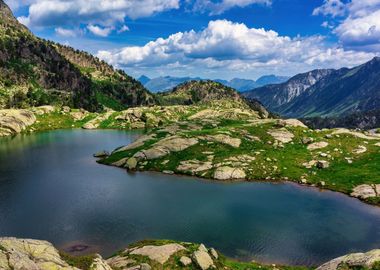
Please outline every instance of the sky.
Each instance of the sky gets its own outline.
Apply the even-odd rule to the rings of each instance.
[[[144,74],[150,77],[165,76],[183,76],[226,79],[239,78],[256,79],[261,76],[271,74],[290,76],[318,68],[331,68],[352,67],[363,63],[380,54],[380,0],[5,0],[19,21],[31,29],[37,36],[65,44],[81,50],[85,50],[136,77]]]

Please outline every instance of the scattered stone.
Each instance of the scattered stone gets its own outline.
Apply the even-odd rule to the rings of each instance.
[[[322,160],[321,160],[317,162],[317,167],[320,169],[324,169],[329,168],[330,165],[328,161]]]
[[[361,154],[367,152],[367,148],[364,146],[358,146],[358,148],[354,150],[353,151],[354,154]]]
[[[213,167],[212,162],[206,161],[208,162],[204,162],[197,160],[188,160],[184,161],[181,161],[179,166],[177,168],[178,171],[195,173],[204,171],[209,170]]]
[[[216,259],[218,259],[219,256],[217,252],[214,248],[211,248],[210,250],[210,254]]]
[[[375,185],[363,184],[364,185],[360,185],[354,188],[352,194],[351,192],[351,196],[358,198],[365,199],[374,197],[379,196],[380,193],[376,192],[379,190],[380,190],[380,183],[379,185]]]
[[[42,115],[54,112],[57,109],[53,106],[49,105],[43,105],[45,106],[41,106],[33,108],[32,109],[33,112],[38,115]]]
[[[307,137],[303,137],[302,139],[302,143],[306,145],[311,143],[315,140],[313,138]]]
[[[111,165],[118,167],[120,167],[124,168],[129,158],[124,158],[120,159],[120,160],[113,163]]]
[[[98,152],[93,155],[95,158],[102,158],[106,157],[110,155],[108,151],[103,150],[103,151]]]
[[[281,142],[282,143],[288,143],[292,141],[294,137],[294,134],[285,129],[278,129],[276,130],[272,130],[268,131],[268,134],[272,136],[275,139]]]
[[[163,173],[165,174],[172,175],[175,173],[173,171],[169,170],[164,170]]]
[[[192,262],[192,261],[189,257],[185,256],[182,256],[180,259],[180,261],[183,266],[187,266],[191,264]]]
[[[241,139],[237,138],[233,138],[228,135],[222,134],[219,134],[215,135],[210,135],[199,137],[201,139],[208,141],[216,142],[229,145],[235,148],[236,148],[240,147],[241,141]]]
[[[127,257],[123,256],[116,256],[108,259],[107,262],[111,267],[119,269],[123,269],[129,266],[130,265],[134,264],[137,262],[133,259],[131,259]]]
[[[130,144],[126,146],[119,148],[114,151],[114,153],[119,152],[135,149],[144,145],[144,143],[150,140],[155,139],[153,138],[157,135],[153,134],[149,134],[151,135],[144,135],[138,138],[137,140]]]
[[[148,257],[152,260],[153,260],[161,264],[163,264],[175,253],[182,250],[186,250],[183,246],[179,244],[174,243],[172,244],[168,244],[160,246],[152,246],[150,245],[139,248],[133,250],[130,254],[135,255],[147,256]]]
[[[104,260],[103,259],[100,255],[96,255],[95,260],[94,258],[93,262],[90,267],[91,270],[113,270],[108,263]]]
[[[152,268],[149,264],[145,263],[143,263],[140,265],[140,269],[143,270],[151,270]]]
[[[296,127],[309,128],[306,125],[297,119],[280,119],[282,120],[278,120],[277,124],[281,126],[282,126],[286,127],[284,126]]]
[[[332,134],[337,135],[337,136],[341,134],[347,135],[351,135],[355,137],[367,140],[379,140],[380,138],[380,137],[379,137],[375,135],[367,135],[363,133],[355,131],[351,131],[347,129],[342,128],[336,129],[335,130]]]
[[[358,268],[371,269],[374,265],[375,263],[380,261],[380,251],[378,248],[377,250],[373,250],[366,253],[356,253],[343,256],[332,260],[324,264],[316,269],[317,270],[337,270],[342,268],[340,267],[348,266],[349,269]]]
[[[61,258],[58,252],[51,243],[44,241],[25,239],[20,239],[4,237],[5,238],[0,238],[0,269],[7,270],[30,270],[49,269],[72,270],[78,270],[78,269],[70,266],[63,260]]]
[[[71,108],[67,106],[63,106],[62,108],[62,112],[66,113],[70,113],[71,109]]]
[[[194,138],[184,138],[177,136],[171,136],[161,140],[154,144],[153,144],[152,148],[138,152],[134,156],[135,158],[140,159],[145,159],[150,160],[159,158],[167,155],[172,152],[177,152],[182,151],[198,143],[198,139]]]
[[[192,258],[196,265],[198,265],[202,270],[206,270],[210,268],[210,267],[214,267],[214,263],[212,259],[208,253],[207,249],[202,247],[202,245],[201,245],[198,250],[193,253]]]
[[[126,162],[125,167],[130,170],[135,170],[138,164],[138,162],[136,158],[133,157],[129,158]]]
[[[244,179],[246,176],[245,171],[239,168],[233,168],[228,166],[224,166],[222,167],[217,168],[214,174],[214,179],[221,180],[227,180],[240,179]]]
[[[317,143],[313,143],[309,145],[308,145],[307,149],[311,151],[324,148],[328,146],[329,144],[326,142],[315,142]]]

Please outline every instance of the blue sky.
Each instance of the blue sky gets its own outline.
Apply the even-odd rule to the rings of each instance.
[[[230,79],[236,77],[254,79],[264,74],[291,75],[317,68],[336,68],[360,64],[379,54],[380,50],[380,0],[6,0],[19,20],[26,25],[38,36],[73,46],[79,49],[88,51],[135,76],[145,74],[151,77],[168,75],[177,76],[197,76],[205,78],[215,78]]]

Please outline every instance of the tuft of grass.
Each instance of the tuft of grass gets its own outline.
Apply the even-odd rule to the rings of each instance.
[[[90,270],[91,264],[92,266],[93,260],[97,257],[94,255],[78,256],[74,256],[61,251],[60,250],[59,254],[63,260],[71,266],[76,267],[82,270]]]

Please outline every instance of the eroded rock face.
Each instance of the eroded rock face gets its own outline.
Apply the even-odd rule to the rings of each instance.
[[[214,178],[218,180],[228,180],[239,179],[243,179],[246,177],[246,173],[242,169],[238,168],[234,168],[226,166],[221,167],[217,168],[214,174]]]
[[[337,258],[326,263],[316,269],[317,270],[335,270],[339,269],[339,267],[343,265],[347,265],[350,267],[365,267],[369,269],[372,268],[375,263],[380,261],[380,251],[378,248],[377,250],[373,250],[366,253],[357,253],[351,254]]]
[[[9,270],[43,270],[48,269],[71,270],[77,270],[77,268],[72,267],[62,260],[58,252],[50,242],[27,239],[5,238],[0,238],[0,269]]]
[[[168,261],[168,260],[171,256],[177,252],[183,250],[187,250],[183,246],[179,244],[174,243],[172,244],[168,244],[160,246],[154,246],[150,245],[135,249],[130,252],[130,254],[135,255],[140,255],[149,257],[149,259],[153,260],[161,264],[163,264]]]
[[[3,136],[7,136],[19,133],[25,129],[27,127],[35,123],[36,119],[35,115],[30,111],[26,110],[6,109],[8,110],[0,110],[0,137]]]

